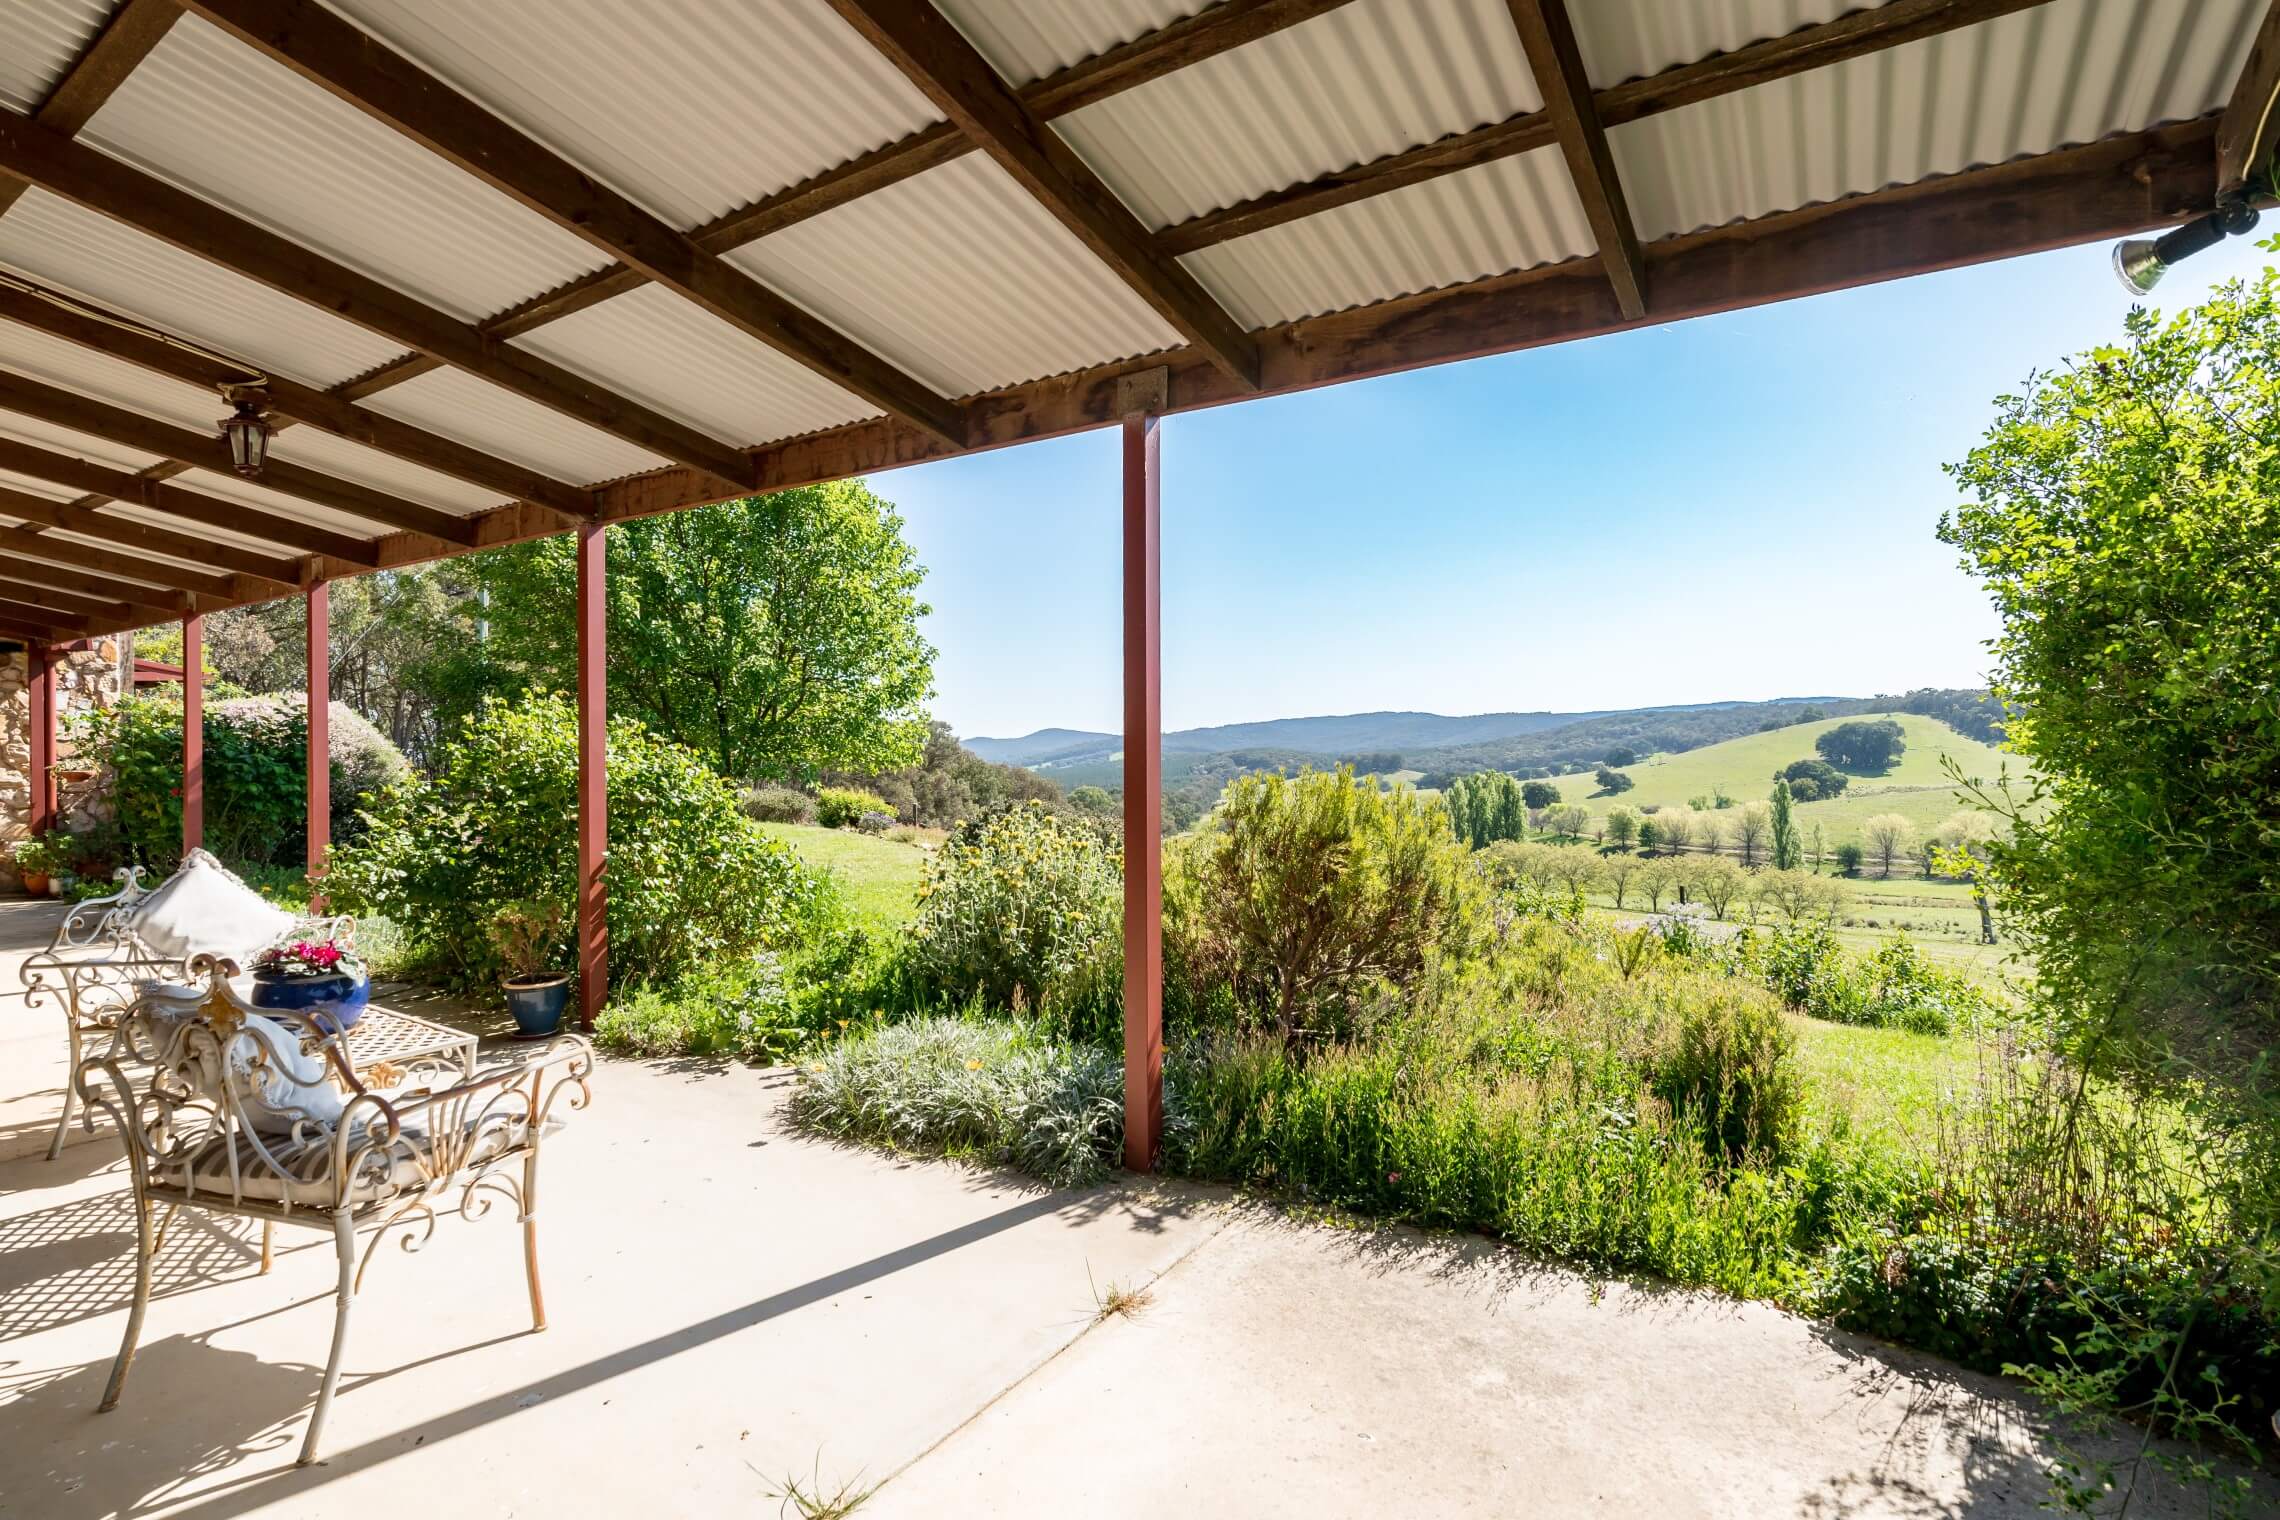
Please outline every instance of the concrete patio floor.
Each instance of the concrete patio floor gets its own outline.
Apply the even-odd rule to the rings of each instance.
[[[777,1515],[784,1480],[878,1487],[862,1515],[1284,1515],[2033,1516],[2050,1450],[2040,1414],[2010,1386],[1826,1330],[1763,1306],[1579,1278],[1476,1240],[1310,1227],[1202,1188],[1134,1184],[1050,1193],[1009,1177],[887,1159],[790,1135],[780,1117],[789,1076],[705,1063],[601,1063],[593,1105],[548,1145],[540,1226],[551,1330],[530,1334],[512,1222],[446,1218],[419,1254],[381,1253],[359,1298],[322,1465],[293,1467],[331,1326],[332,1252],[320,1233],[280,1233],[276,1270],[263,1277],[247,1226],[177,1224],[122,1406],[94,1413],[124,1320],[133,1251],[122,1171],[109,1135],[41,1159],[62,1076],[60,1021],[14,994],[17,959],[55,917],[41,905],[0,903],[0,1139],[31,1154],[0,1162],[0,1517]],[[1137,1313],[1100,1317],[1109,1285],[1149,1290]],[[2162,1493],[2144,1515],[2185,1512]]]

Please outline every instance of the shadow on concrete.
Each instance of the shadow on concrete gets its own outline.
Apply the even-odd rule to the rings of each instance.
[[[49,899],[15,898],[0,898],[0,954],[45,949],[67,910],[66,905]]]
[[[125,1308],[134,1290],[135,1229],[132,1196],[123,1190],[0,1219],[0,1343]],[[154,1297],[170,1296],[259,1268],[260,1224],[187,1208],[176,1213],[154,1267]],[[277,1239],[279,1255],[293,1246],[295,1231]]]
[[[1194,1201],[1144,1188],[1111,1187],[1087,1192],[1043,1192],[965,1224],[574,1367],[435,1417],[413,1428],[328,1453],[317,1466],[251,1476],[219,1493],[192,1496],[178,1515],[188,1520],[221,1520],[276,1501],[313,1492],[328,1482],[450,1438],[485,1429],[522,1410],[579,1392],[1035,1221],[1055,1217],[1078,1220],[1118,1211],[1130,1213],[1135,1229],[1160,1229],[1165,1218],[1195,1206]],[[273,1449],[278,1368],[264,1366],[262,1382],[251,1388],[239,1437],[204,1413],[184,1443],[184,1462],[204,1462],[213,1453],[234,1453],[227,1461]],[[300,1395],[293,1415],[284,1416],[288,1437],[315,1397],[316,1372],[301,1368],[289,1383]],[[160,1422],[142,1440],[146,1450],[168,1450],[177,1440],[169,1425]],[[94,1409],[107,1361],[83,1390],[87,1409]],[[336,1434],[353,1416],[354,1402],[345,1398],[332,1415]],[[132,1516],[155,1500],[145,1495],[119,1505],[116,1512]],[[81,1369],[62,1380],[75,1398],[82,1393]],[[350,1380],[350,1387],[404,1370],[396,1367]],[[231,1398],[216,1407],[239,1408],[234,1385]],[[30,1396],[47,1397],[44,1385]]]

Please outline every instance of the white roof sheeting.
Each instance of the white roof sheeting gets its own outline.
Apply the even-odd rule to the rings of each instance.
[[[465,321],[478,320],[610,263],[601,251],[195,16],[182,18],[88,124],[81,138],[194,193]]]
[[[227,473],[196,469],[177,476],[173,483],[211,497],[254,507],[288,519],[351,535],[364,536],[391,531],[389,524],[304,500]],[[198,523],[192,530],[201,533],[217,531]]]
[[[984,155],[971,154],[732,252],[726,257],[940,392],[965,395],[1176,346],[1179,335],[1001,169]]]
[[[59,503],[69,503],[84,494],[49,482],[22,475],[0,468],[0,486]],[[0,517],[13,524],[21,520],[0,513]]]
[[[2003,18],[1811,71],[1610,129],[1610,147],[1643,242],[2079,144],[2222,109],[2265,7],[2263,0],[2055,0]]]
[[[1054,122],[1056,129],[1148,225],[1156,228],[1540,107],[1542,99],[1530,74],[1505,0],[1361,0],[1128,91]]]
[[[137,471],[162,462],[163,456],[144,453],[119,444],[16,412],[0,410],[0,435],[58,453],[68,454],[116,470]]]
[[[1589,254],[1596,248],[1582,205],[1557,149],[1542,149],[1424,182],[1199,251],[1182,261],[1247,326],[1262,327]]]
[[[1215,0],[937,0],[937,6],[1008,81],[1018,88],[1209,8]]]
[[[323,310],[37,189],[31,189],[0,220],[0,267],[151,323],[165,330],[310,384],[329,385],[358,376],[401,355],[399,346]]]
[[[1568,7],[1587,75],[1598,90],[1838,19],[1854,12],[1878,9],[1889,0],[1646,0],[1586,0]]]
[[[361,403],[371,409],[478,447],[496,455],[576,483],[595,484],[665,467],[670,460],[548,409],[464,371],[441,368],[376,393]]]
[[[690,228],[939,120],[931,104],[820,0],[483,0],[332,0],[336,10],[668,222]]]
[[[0,368],[183,427],[203,431],[213,428],[229,408],[217,392],[170,378],[103,352],[0,318]]]
[[[668,290],[648,286],[548,324],[514,341],[520,346],[720,438],[741,444],[763,443],[878,415],[876,408]]]
[[[112,8],[107,0],[12,0],[5,46],[0,46],[0,107],[27,115],[43,103],[61,76],[99,30]]]
[[[279,429],[272,440],[269,451],[272,456],[418,503],[465,515],[500,505],[508,500],[497,491],[476,485],[304,424]]]

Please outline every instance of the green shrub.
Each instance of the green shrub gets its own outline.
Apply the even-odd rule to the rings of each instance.
[[[1657,1091],[1673,1107],[1698,1119],[1706,1140],[1732,1161],[1757,1154],[1778,1161],[1790,1152],[1800,1136],[1804,1097],[1795,1057],[1795,1039],[1773,1000],[1730,978],[1697,974],[1673,981],[1661,992],[1675,1009],[1675,1039],[1654,1074]]]
[[[1105,1177],[1121,1152],[1123,1076],[1120,1056],[1095,1047],[1049,1042],[1016,1023],[933,1016],[879,1028],[836,1046],[804,1068],[790,1104],[795,1123],[834,1138],[868,1141],[901,1150],[1016,1166],[1056,1186],[1086,1185]]]
[[[742,795],[742,804],[746,815],[758,821],[807,825],[817,822],[819,809],[816,799],[793,787],[769,784],[746,789]]]
[[[894,810],[888,802],[874,793],[853,788],[818,787],[815,797],[815,818],[822,826],[836,828],[856,825],[866,813],[880,813],[892,818]]]
[[[1904,936],[1888,942],[1865,960],[1845,953],[1825,919],[1747,931],[1734,944],[1737,969],[1760,978],[1787,1005],[1812,1016],[1835,1022],[1898,1028],[1934,1035],[1983,1028],[2001,1012],[1996,999],[1961,975],[1935,966]]]
[[[207,848],[228,861],[299,867],[306,857],[306,703],[297,693],[214,701],[204,708],[204,822]],[[113,798],[120,850],[128,859],[165,873],[179,864],[181,839],[182,705],[178,695],[131,698],[108,710],[91,710],[72,719],[82,754],[114,774]],[[331,767],[331,836],[336,845],[352,842],[362,830],[361,809],[370,797],[408,772],[407,762],[391,742],[353,709],[335,701],[329,707],[328,742]]]
[[[439,751],[433,780],[407,777],[374,800],[365,837],[336,851],[327,890],[344,911],[384,913],[403,931],[412,949],[460,985],[488,985],[500,970],[486,931],[499,907],[530,899],[569,909],[576,901],[577,714],[563,698],[534,696],[469,719]],[[655,737],[635,721],[619,719],[609,729],[608,927],[613,981],[622,986],[671,984],[701,966],[741,963],[755,952],[792,943],[817,889],[791,854],[742,813],[736,790],[687,750]]]
[[[605,1049],[636,1056],[727,1056],[760,1063],[778,1063],[792,1058],[808,1043],[811,1032],[799,1025],[778,957],[764,953],[739,966],[697,969],[669,987],[640,987],[611,1001],[595,1022],[596,1042]]]
[[[909,944],[910,967],[918,983],[936,1000],[1036,1012],[1080,1040],[1120,1043],[1122,886],[1121,857],[1084,828],[1063,822],[1035,802],[990,813],[960,826],[927,864]]]

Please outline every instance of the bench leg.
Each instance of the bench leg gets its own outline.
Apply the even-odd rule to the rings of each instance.
[[[535,1216],[538,1156],[535,1149],[525,1158],[522,1193],[523,1231],[527,1282],[531,1307],[534,1331],[544,1331],[547,1327],[538,1263]]]
[[[115,1408],[121,1396],[125,1380],[136,1351],[153,1283],[153,1262],[156,1252],[155,1234],[151,1217],[152,1204],[139,1197],[135,1200],[138,1228],[135,1292],[122,1343],[98,1411],[107,1412]]]
[[[265,1275],[273,1269],[273,1222],[265,1220],[263,1224],[260,1273]]]
[[[77,1098],[77,1078],[82,1057],[81,1034],[76,1020],[66,1019],[69,1038],[69,1058],[65,1080],[63,1109],[47,1152],[47,1160],[54,1161],[59,1157]]]
[[[354,1222],[351,1215],[344,1211],[335,1215],[336,1250],[339,1266],[336,1319],[329,1357],[302,1451],[298,1461],[303,1467],[314,1462],[323,1427],[337,1386],[355,1290]]]

